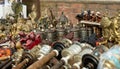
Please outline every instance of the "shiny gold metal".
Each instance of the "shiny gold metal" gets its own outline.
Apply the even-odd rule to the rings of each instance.
[[[100,41],[98,45],[102,45],[107,43],[107,40],[105,40],[101,42]]]
[[[53,12],[51,8],[48,9],[47,7],[42,13],[42,15],[40,19],[39,20],[39,25],[44,25],[44,26],[47,30],[49,28],[50,29],[54,29],[55,28],[57,23],[55,22],[57,22],[54,15],[53,16]]]
[[[36,9],[37,11],[35,4],[33,4],[31,10],[32,8],[32,11],[29,15],[29,16],[34,24],[35,21],[36,16],[37,18],[37,14]]]
[[[17,65],[19,62],[20,64],[20,60],[21,61],[24,50],[23,51],[22,46],[20,42],[18,42],[20,41],[16,42],[14,49],[15,48],[18,50],[15,52],[14,53],[12,56],[12,57],[14,61],[13,67]]]
[[[6,37],[6,32],[7,28],[6,30],[7,26],[4,24],[0,23],[0,40],[4,40]]]
[[[7,35],[1,32],[0,33],[0,40],[3,40],[6,36]]]
[[[27,21],[22,17],[18,17],[17,22],[18,23],[14,23],[11,27],[11,34],[13,37],[13,38],[18,35],[19,32],[22,31],[26,32],[27,33],[31,31],[32,29],[33,31],[34,26],[31,20],[27,20]]]
[[[102,18],[101,22],[102,30],[103,37],[105,40],[106,42],[106,40],[113,41],[118,44],[120,44],[120,29],[119,28],[120,24],[119,21],[120,23],[119,18],[119,13],[118,16],[112,17],[111,19],[106,16]]]
[[[104,64],[104,68],[108,67],[106,68],[108,69],[114,69],[115,67],[113,62],[106,60]]]
[[[35,61],[37,58],[39,54],[38,53],[41,47],[39,44],[38,46],[36,46],[30,50],[25,54],[22,56],[24,57],[23,61],[19,63],[19,64],[12,68],[13,69],[22,69],[25,64],[29,64],[30,62],[30,64],[34,62],[32,61]]]
[[[24,50],[23,49],[19,49],[18,51],[17,49],[17,53],[16,51],[13,56],[14,56],[15,65],[17,65],[17,64],[21,62],[19,61],[21,61]]]

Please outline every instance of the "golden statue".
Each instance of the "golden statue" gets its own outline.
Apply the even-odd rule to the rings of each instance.
[[[18,40],[15,45],[16,46],[16,50],[18,51],[14,52],[15,53],[11,56],[13,57],[15,62],[13,66],[15,65],[16,66],[19,62],[20,64],[21,58],[22,60],[22,56],[24,52],[24,51],[22,47],[22,45]]]
[[[37,8],[35,4],[33,4],[32,7],[32,11],[29,15],[30,18],[34,29],[36,29],[38,26],[36,22],[36,19],[38,15],[37,12]]]
[[[111,19],[105,16],[105,17],[102,18],[101,23],[102,31],[103,37],[105,40],[105,41],[101,43],[107,43],[107,41],[112,41],[116,44],[120,44],[120,22],[119,24],[120,20],[119,21],[120,17],[119,16],[113,17]]]
[[[0,23],[0,40],[4,39],[6,36],[5,32],[6,28],[6,26]]]
[[[34,24],[35,21],[36,16],[37,17],[36,7],[34,3],[32,6],[32,11],[29,15],[29,16]]]
[[[31,31],[32,27],[30,24],[26,23],[26,20],[22,17],[18,17],[17,22],[18,23],[14,23],[12,26],[11,30],[11,34],[13,37],[13,38],[18,35],[20,31],[23,31],[27,33]]]
[[[103,30],[102,29],[103,38],[105,39],[109,39],[110,31],[109,33],[109,28],[111,24],[111,22],[109,18],[107,17],[103,17],[101,21],[101,26]]]
[[[113,19],[112,29],[114,34],[115,40],[119,45],[120,43],[120,11],[117,16]]]
[[[42,13],[39,24],[44,25],[46,29],[47,28],[55,28],[57,24],[57,21],[55,17],[52,9],[50,8],[46,8]]]
[[[47,7],[42,13],[43,15],[42,14],[40,18],[39,19],[39,26],[45,26],[43,27],[48,28],[50,24],[50,19]]]

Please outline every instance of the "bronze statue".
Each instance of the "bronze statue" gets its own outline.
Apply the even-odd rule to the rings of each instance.
[[[83,17],[84,18],[82,19],[87,21],[88,19],[88,12],[86,11],[84,11]]]
[[[44,26],[45,29],[51,28],[49,29],[54,28],[55,28],[57,24],[57,19],[56,21],[54,14],[53,16],[53,12],[51,8],[48,9],[47,7],[43,12],[43,14],[39,20],[39,24],[40,28],[42,26]]]
[[[110,41],[114,42],[116,44],[120,44],[120,32],[119,25],[120,27],[119,20],[119,16],[112,17],[111,19],[106,16],[102,18],[101,23],[102,31],[103,37],[105,40],[105,42]]]
[[[23,31],[27,33],[31,31],[33,29],[33,25],[32,27],[31,24],[27,22],[26,24],[26,20],[24,18],[20,17],[18,17],[17,22],[18,23],[14,23],[11,28],[11,34],[13,37],[13,38],[18,35],[20,31]]]
[[[115,38],[115,40],[119,45],[120,43],[120,11],[117,16],[113,19],[113,24],[112,25],[113,27],[112,28],[114,32],[115,36],[114,34]]]
[[[35,23],[35,19],[37,15],[36,10],[35,4],[33,4],[32,7],[31,11],[32,9],[32,11],[29,15],[29,16],[33,23],[34,21]]]
[[[102,16],[100,12],[96,12],[96,22],[100,23],[99,22],[101,21],[102,17]]]

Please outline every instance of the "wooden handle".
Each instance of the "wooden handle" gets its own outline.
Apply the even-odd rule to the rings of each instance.
[[[52,51],[52,52],[42,58],[31,65],[26,69],[39,69],[41,67],[51,59],[58,54],[54,51]]]
[[[5,66],[5,65],[11,61],[13,60],[9,59],[5,61],[3,61],[5,62],[0,64],[0,69]]]
[[[14,62],[12,61],[8,62],[3,68],[0,69],[6,69]]]
[[[99,45],[102,45],[107,43],[107,40],[101,42],[99,42]]]
[[[70,69],[79,69],[75,66],[74,66]]]
[[[25,59],[20,63],[16,66],[11,69],[22,69],[23,66],[27,63],[28,63],[29,59],[27,58]]]
[[[0,40],[0,44],[4,43],[10,40],[7,40],[9,39],[1,41]]]
[[[9,56],[2,56],[4,57],[0,57],[0,61],[5,60],[11,57]]]
[[[51,69],[58,69],[63,66],[61,65],[64,65],[64,61],[61,60],[58,64],[54,65]]]

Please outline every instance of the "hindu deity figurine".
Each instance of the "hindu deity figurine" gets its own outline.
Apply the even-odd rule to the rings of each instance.
[[[38,15],[36,11],[37,9],[36,5],[34,4],[33,4],[31,9],[32,11],[29,15],[30,20],[31,18],[31,22],[34,30],[35,29],[38,27],[38,24],[36,22],[37,20],[36,19]]]
[[[90,17],[91,17],[90,21],[95,22],[96,20],[96,16],[94,11],[91,11]]]
[[[104,41],[100,42],[99,45],[103,44],[107,44],[108,40],[109,40],[111,35],[110,30],[110,28],[111,22],[109,18],[105,16],[105,17],[102,18],[101,23],[102,31],[102,35],[104,39]]]
[[[48,12],[47,14],[48,9],[45,9],[43,13],[42,11],[43,16],[42,14],[41,17],[39,19],[39,27],[44,28],[42,27],[47,28],[48,28],[50,20],[49,19]]]
[[[14,23],[12,26],[11,31],[11,35],[13,35],[13,37],[19,35],[17,34],[21,31],[27,32],[26,33],[31,31],[32,28],[31,28],[30,24],[27,24],[25,19],[21,17],[18,17],[17,22],[18,23]]]
[[[113,19],[112,28],[114,34],[115,40],[119,45],[120,43],[120,11],[117,16]]]
[[[29,16],[33,23],[35,22],[35,19],[37,15],[36,10],[35,4],[33,4],[31,10],[32,8],[32,11],[29,15]]]
[[[86,11],[84,11],[83,18],[83,20],[88,20],[88,12]]]
[[[105,40],[107,44],[107,41],[111,41],[115,44],[120,44],[120,32],[119,25],[120,27],[119,20],[119,13],[117,16],[110,18],[106,17],[106,16],[102,18],[101,22],[102,30],[103,37]]]
[[[96,12],[96,22],[100,23],[99,22],[101,21],[102,17],[102,16],[100,12]]]

